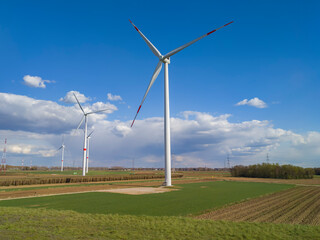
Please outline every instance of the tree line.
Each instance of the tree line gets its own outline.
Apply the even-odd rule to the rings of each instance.
[[[235,177],[241,177],[264,178],[269,178],[290,179],[311,179],[315,173],[315,170],[312,168],[304,168],[296,166],[290,165],[284,165],[264,163],[260,164],[245,166],[239,165],[231,168],[231,175]]]
[[[314,168],[315,174],[316,175],[320,175],[320,168]]]

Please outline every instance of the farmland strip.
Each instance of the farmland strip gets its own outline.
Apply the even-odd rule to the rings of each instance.
[[[296,206],[300,203],[309,198],[313,193],[313,189],[308,188],[308,190],[306,193],[302,193],[295,197],[286,199],[281,202],[280,202],[274,206],[263,211],[258,211],[256,215],[255,215],[250,218],[245,217],[244,219],[246,220],[258,222],[271,222],[273,221],[281,215],[283,211],[288,211]]]
[[[243,217],[247,218],[253,215],[256,215],[259,209],[267,209],[271,205],[279,204],[285,199],[289,197],[294,197],[298,195],[299,196],[309,189],[304,189],[303,193],[299,190],[301,188],[296,188],[276,193],[265,197],[261,197],[253,200],[238,204],[232,206],[225,209],[218,210],[213,212],[208,216],[206,218],[214,219],[235,220],[241,221]],[[199,218],[203,218],[203,214],[202,216]]]
[[[297,204],[291,209],[282,215],[273,222],[278,223],[295,223],[300,224],[303,218],[311,211],[313,210],[312,205],[316,206],[317,202],[316,200],[320,197],[320,193],[319,189],[315,188],[316,189],[313,189],[312,195],[310,198],[303,202],[299,204]]]
[[[320,187],[304,187],[302,186],[255,199],[249,200],[249,201],[237,204],[231,206],[198,216],[198,218],[221,220],[242,221],[264,222],[287,223],[318,225],[320,224]]]
[[[288,194],[287,191],[291,194],[296,194],[296,190],[294,189],[290,189],[286,191],[282,191],[279,193],[272,194],[268,196],[261,198],[257,198],[249,201],[250,203],[251,204],[246,204],[249,202],[246,202],[238,204],[212,212],[214,215],[209,213],[207,218],[214,219],[225,219],[231,216],[233,216],[237,215],[242,212],[246,212],[251,209],[255,208],[269,202],[271,198],[272,201],[277,201],[277,199],[284,197],[282,196]],[[203,219],[203,214],[202,217]]]
[[[313,225],[320,225],[320,204],[318,199],[318,204],[314,210],[314,211],[311,212],[307,218],[302,221],[302,223]]]
[[[262,206],[259,206],[251,209],[249,213],[247,212],[242,212],[240,216],[235,220],[240,221],[254,221],[258,216],[267,214],[270,212],[274,211],[280,207],[285,203],[286,204],[291,201],[287,199],[298,199],[309,191],[311,190],[305,188],[302,192],[298,190],[293,194],[287,195],[283,195],[282,198],[276,200],[272,200],[272,199],[267,203]]]

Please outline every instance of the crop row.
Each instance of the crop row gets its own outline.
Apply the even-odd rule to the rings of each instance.
[[[266,206],[270,204],[272,204],[279,201],[283,196],[284,195],[296,195],[297,193],[296,189],[289,189],[289,190],[269,195],[262,198],[258,198],[250,200],[250,204],[246,202],[241,203],[230,206],[202,215],[201,218],[218,219],[232,220],[234,218],[238,219],[241,215],[242,217],[242,212],[246,212],[246,216],[250,217],[250,214],[254,214],[256,208],[260,208],[262,209]]]
[[[155,179],[160,179],[165,177],[162,175],[149,175],[151,174],[142,175],[119,175],[87,176],[55,176],[49,177],[17,178],[11,179],[13,178],[1,179],[0,182],[0,186],[8,186],[12,185],[16,186],[21,185],[48,184],[71,183],[92,182],[116,181],[128,180],[132,180]],[[184,174],[172,174],[172,178],[181,178]]]
[[[259,222],[289,223],[319,225],[320,223],[320,187],[296,187],[291,189],[247,201],[204,214],[197,218],[220,220],[240,221]]]
[[[258,212],[258,214],[252,219],[250,219],[251,221],[264,222],[290,223],[290,218],[295,215],[293,213],[301,208],[301,204],[303,203],[313,196],[314,192],[313,190],[310,190],[305,193],[299,195],[294,198],[288,198],[282,199],[279,203],[274,206],[267,208],[266,211],[262,212]]]

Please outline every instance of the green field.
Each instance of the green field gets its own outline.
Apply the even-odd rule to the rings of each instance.
[[[112,193],[95,192],[89,193],[74,194],[45,197],[29,198],[12,200],[0,201],[0,206],[13,207],[40,208],[44,208],[62,210],[73,210],[81,213],[122,214],[138,215],[161,216],[186,216],[192,214],[198,214],[206,210],[220,207],[224,205],[250,198],[286,189],[294,186],[292,185],[245,182],[214,181],[216,182],[209,182],[186,184],[176,185],[180,190],[158,194],[131,195]]]
[[[0,239],[22,239],[24,240],[43,239],[128,239],[132,240],[139,239],[154,239],[158,240],[181,239],[187,240],[202,239],[206,240],[210,239],[221,240],[225,239],[232,240],[250,239],[261,240],[269,240],[267,239],[280,240],[311,240],[320,239],[320,227],[301,225],[271,224],[263,223],[249,223],[243,222],[239,223],[218,221],[203,220],[199,220],[183,217],[159,217],[119,215],[87,214],[82,214],[72,211],[62,211],[43,209],[7,208],[0,207]]]

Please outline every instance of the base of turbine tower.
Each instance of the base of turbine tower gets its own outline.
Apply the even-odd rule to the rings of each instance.
[[[172,186],[171,183],[170,185],[166,183],[168,182],[163,182],[161,186],[167,186],[168,187]]]

